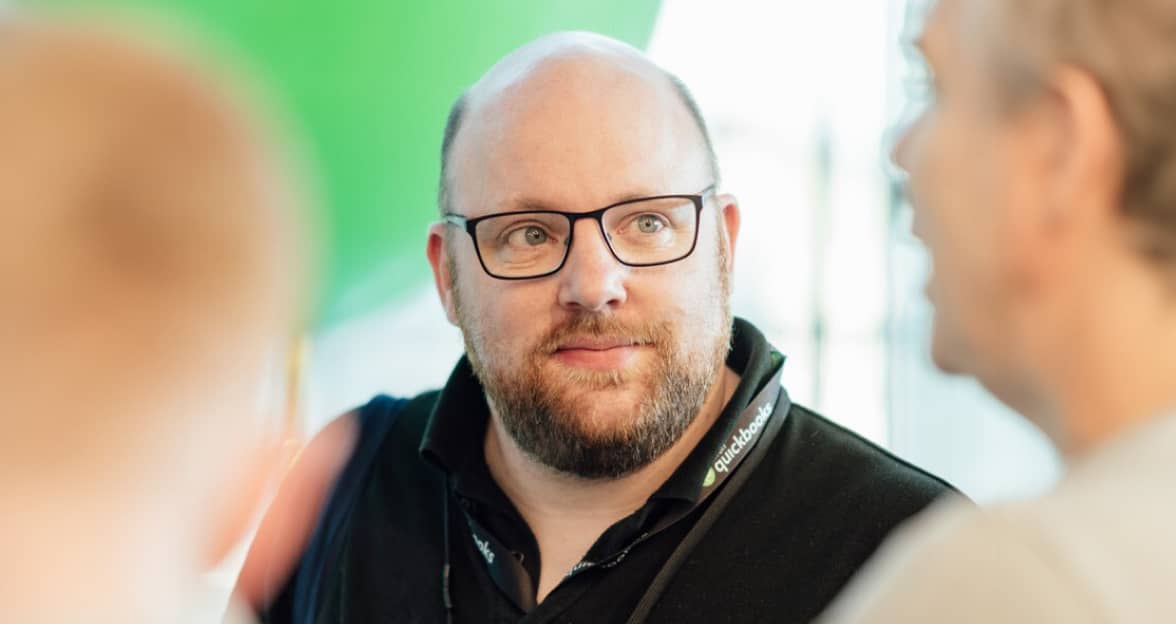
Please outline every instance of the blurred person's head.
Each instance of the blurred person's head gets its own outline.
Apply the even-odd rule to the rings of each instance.
[[[169,54],[109,29],[31,19],[0,21],[0,517],[0,621],[169,621],[200,571],[219,559],[244,533],[255,509],[280,419],[267,404],[263,383],[283,370],[282,352],[299,320],[298,221],[277,153],[250,116],[202,71]]]
[[[931,252],[933,272],[927,291],[936,308],[932,357],[943,370],[973,375],[1007,403],[1037,421],[1065,450],[1081,450],[1113,432],[1115,418],[1138,418],[1172,400],[1170,382],[1142,380],[1160,371],[1158,360],[1171,344],[1171,317],[1176,285],[1176,46],[1176,4],[1164,0],[940,0],[929,15],[920,44],[933,76],[933,101],[895,148],[895,162],[908,173],[916,232]],[[1125,373],[1140,376],[1135,388],[1110,390],[1109,380]]]
[[[493,214],[549,210],[585,214],[631,199],[665,195],[702,195],[700,212],[689,198],[628,204],[604,217],[612,249],[597,220],[579,218],[570,230],[565,216],[535,214],[481,222],[472,233],[459,223],[439,223],[430,232],[428,252],[446,314],[463,332],[468,356],[485,389],[492,410],[521,451],[558,472],[589,479],[621,477],[650,463],[676,442],[696,416],[723,369],[732,325],[729,311],[730,269],[740,215],[733,197],[711,192],[719,176],[704,124],[684,86],[634,48],[599,35],[565,33],[542,38],[507,55],[461,97],[450,117],[442,158],[441,212],[471,220]],[[645,256],[635,250],[640,239],[664,242],[665,252]],[[697,245],[675,247],[694,234]],[[636,267],[644,259],[665,264]]]

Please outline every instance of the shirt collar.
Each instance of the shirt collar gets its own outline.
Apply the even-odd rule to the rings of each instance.
[[[1157,478],[1168,483],[1176,466],[1176,409],[1149,420],[1123,432],[1087,454],[1074,460],[1069,469],[1069,478],[1084,477],[1089,475],[1120,476],[1133,480]]]
[[[485,502],[502,503],[504,496],[494,484],[485,463],[484,444],[489,418],[489,410],[484,391],[467,357],[463,354],[440,393],[427,422],[419,450],[422,457],[446,473],[452,485],[457,491]]]

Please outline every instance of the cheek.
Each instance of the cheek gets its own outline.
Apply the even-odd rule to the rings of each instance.
[[[928,126],[916,145],[910,165],[912,202],[915,213],[915,232],[925,244],[930,255],[933,277],[929,288],[936,315],[933,356],[941,368],[956,372],[974,357],[974,350],[990,342],[1001,323],[1000,306],[1004,299],[1001,262],[1009,191],[1007,159],[995,138],[996,129],[986,129],[978,122],[940,119],[935,126]]]
[[[455,291],[458,296],[460,324],[463,331],[472,334],[479,348],[494,351],[500,358],[532,348],[551,326],[549,303],[555,300],[554,291],[542,282],[526,283],[514,283],[498,280],[480,274],[471,279],[463,273],[455,284]]]
[[[713,333],[721,330],[725,304],[719,274],[719,256],[713,242],[713,232],[704,231],[700,233],[699,245],[694,254],[684,262],[664,266],[656,273],[650,272],[633,281],[630,290],[631,303],[639,307],[643,318],[671,323],[680,340],[708,340]]]
[[[957,237],[952,212],[958,212],[962,204],[974,198],[973,182],[970,178],[972,173],[966,153],[969,149],[966,132],[946,114],[938,114],[921,123],[910,140],[908,164],[910,194],[915,215],[915,231],[933,251]]]
[[[927,125],[913,143],[910,171],[910,184],[916,232],[931,252],[937,273],[953,273],[944,277],[970,281],[981,279],[990,271],[999,245],[1007,184],[1002,151],[993,138],[996,130],[984,128],[979,121],[953,118],[947,113]]]

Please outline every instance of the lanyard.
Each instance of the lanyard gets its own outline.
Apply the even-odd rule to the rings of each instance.
[[[641,534],[623,548],[595,561],[582,560],[565,576],[564,580],[592,568],[609,568],[619,564],[634,547],[675,524],[694,511],[724,484],[759,440],[773,416],[786,417],[791,405],[786,393],[782,392],[781,379],[783,368],[782,364],[768,383],[762,388],[741,413],[732,432],[712,458],[710,468],[705,476],[697,503],[665,515],[649,530]],[[463,511],[475,546],[485,560],[490,577],[501,591],[506,595],[524,612],[528,612],[536,606],[533,581],[521,562],[490,532],[486,530],[463,507]]]

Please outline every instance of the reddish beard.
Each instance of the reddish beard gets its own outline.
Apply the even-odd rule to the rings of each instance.
[[[517,369],[486,367],[476,347],[467,340],[467,352],[473,368],[504,427],[520,449],[539,462],[557,471],[588,479],[619,478],[648,464],[674,445],[697,416],[725,358],[729,329],[707,355],[684,353],[676,346],[682,344],[667,324],[643,324],[635,328],[622,325],[618,320],[583,313],[552,329]],[[574,336],[629,336],[650,348],[653,360],[625,370],[597,371],[563,366],[553,363],[554,346]],[[600,392],[626,389],[638,396],[626,413],[605,413]]]

